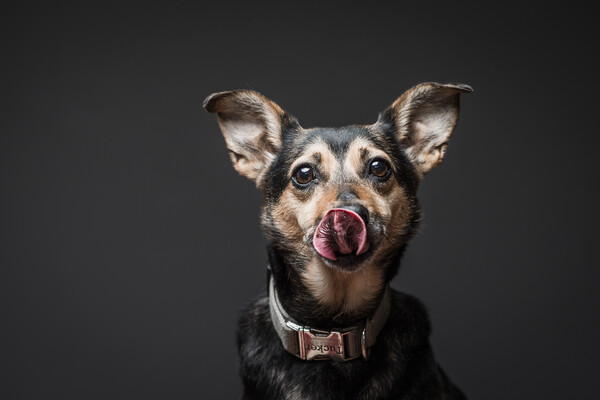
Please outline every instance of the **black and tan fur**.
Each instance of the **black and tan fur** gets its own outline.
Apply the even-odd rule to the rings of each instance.
[[[216,112],[235,170],[253,180],[265,195],[262,224],[269,242],[268,251],[271,270],[282,305],[295,320],[303,324],[324,329],[351,325],[373,313],[382,297],[384,288],[396,274],[406,245],[417,229],[421,215],[416,195],[418,186],[425,174],[441,162],[458,117],[459,94],[472,90],[466,85],[425,83],[408,90],[380,115],[376,123],[335,128],[302,128],[296,119],[259,93],[246,90],[215,93],[205,100],[204,107],[210,112]],[[245,399],[463,399],[464,395],[451,383],[435,361],[429,342],[430,326],[426,311],[419,300],[394,291],[391,314],[367,360],[359,359],[346,362],[322,361],[303,361],[286,352],[272,326],[266,293],[248,307],[240,321],[238,339]],[[369,251],[359,255],[350,254],[333,261],[320,256],[312,246],[314,230],[329,209],[351,207],[363,210],[368,233]],[[308,166],[314,174],[308,185],[298,185],[294,178],[297,167]],[[390,167],[386,177],[374,176],[371,168],[373,160],[381,160]]]

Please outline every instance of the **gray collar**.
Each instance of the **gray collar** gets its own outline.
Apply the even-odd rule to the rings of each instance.
[[[389,286],[387,285],[382,299],[377,309],[371,318],[367,318],[357,325],[328,331],[300,325],[289,316],[280,303],[272,276],[269,282],[269,296],[270,312],[274,327],[284,347],[287,351],[303,360],[322,360],[331,359],[337,361],[348,361],[362,356],[366,361],[371,346],[375,344],[377,336],[385,324],[389,315],[391,299]]]

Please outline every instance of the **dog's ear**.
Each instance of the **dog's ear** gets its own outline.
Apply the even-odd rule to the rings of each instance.
[[[282,141],[282,129],[284,125],[297,124],[296,120],[285,112],[275,103],[259,93],[248,90],[237,90],[211,94],[205,99],[203,106],[207,111],[218,114],[218,121],[232,160],[235,169],[242,175],[256,182],[258,187],[262,186],[261,182],[264,174],[280,149]]]
[[[400,144],[415,167],[420,178],[440,163],[445,155],[447,143],[453,131],[458,119],[459,109],[459,97],[461,93],[467,93],[472,91],[470,86],[462,84],[452,84],[422,83],[408,90],[380,115],[380,121],[382,120],[393,123]]]

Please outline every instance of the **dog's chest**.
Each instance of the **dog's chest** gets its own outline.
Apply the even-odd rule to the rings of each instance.
[[[403,333],[395,327],[405,323],[397,311],[390,318],[390,324],[380,337],[367,363],[360,359],[347,362],[315,361],[303,361],[285,351],[271,324],[267,298],[263,298],[254,303],[240,321],[238,340],[241,363],[241,373],[247,392],[245,398],[305,400],[314,399],[402,399],[411,391],[412,384],[405,374],[408,366],[405,362],[415,356],[414,351],[420,348],[418,358],[424,361],[420,366],[410,366],[412,377],[423,375],[419,380],[431,381],[430,389],[440,390],[435,363],[431,354],[427,338],[428,332],[415,332],[414,327]]]

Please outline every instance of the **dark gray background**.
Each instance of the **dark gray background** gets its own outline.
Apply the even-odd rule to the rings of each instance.
[[[4,399],[190,399],[194,398],[231,399],[241,396],[233,331],[240,308],[264,286],[266,256],[258,222],[261,196],[252,183],[234,173],[214,117],[201,109],[203,98],[212,92],[240,88],[259,90],[296,116],[305,127],[374,122],[378,114],[407,88],[422,81],[461,82],[473,85],[475,92],[463,97],[460,121],[443,164],[429,175],[419,191],[426,223],[408,251],[393,286],[420,297],[430,310],[434,329],[432,340],[437,357],[453,380],[473,399],[599,398],[598,228],[598,62],[591,10],[479,2],[475,5],[408,3],[330,6],[282,5],[173,3],[152,6],[147,1],[136,5],[28,5],[3,9],[1,20],[0,253],[0,396]]]

